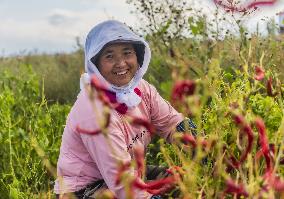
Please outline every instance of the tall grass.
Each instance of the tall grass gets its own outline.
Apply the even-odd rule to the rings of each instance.
[[[52,189],[52,184],[54,180],[55,170],[60,144],[65,121],[67,114],[70,109],[70,105],[60,105],[57,103],[48,106],[47,102],[43,93],[40,93],[39,80],[30,67],[26,66],[22,66],[19,70],[21,76],[15,76],[8,73],[1,73],[0,80],[0,124],[1,128],[0,141],[1,150],[0,151],[1,162],[0,173],[0,198],[39,198],[39,194],[43,194],[46,198],[46,193]]]
[[[74,102],[79,91],[79,81],[80,75],[84,70],[84,65],[83,54],[82,49],[78,49],[76,52],[69,54],[56,54],[52,55],[44,54],[39,55],[33,54],[22,56],[3,58],[1,58],[0,63],[0,71],[4,71],[6,70],[16,75],[20,74],[20,68],[24,65],[30,65],[33,69],[33,71],[37,74],[43,89],[44,89],[44,93],[49,103],[70,103]]]

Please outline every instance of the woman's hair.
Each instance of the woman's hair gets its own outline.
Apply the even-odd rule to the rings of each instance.
[[[139,43],[137,44],[133,44],[135,52],[136,52],[137,60],[139,64],[140,68],[143,64],[145,51],[145,47],[144,44],[139,44]]]

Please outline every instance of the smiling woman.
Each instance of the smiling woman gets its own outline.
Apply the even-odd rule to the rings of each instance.
[[[92,62],[97,64],[98,69],[107,81],[117,86],[123,86],[129,83],[136,73],[139,66],[135,50],[133,44],[127,43],[121,42],[123,43],[114,43],[110,44],[104,48],[98,58],[98,60],[92,59]]]
[[[173,177],[162,180],[156,186],[151,189],[142,180],[154,180],[167,176],[166,168],[151,165],[143,166],[145,156],[144,152],[151,140],[151,136],[155,132],[169,142],[172,142],[174,138],[173,134],[180,128],[185,118],[179,113],[165,100],[159,94],[155,88],[146,81],[142,79],[148,68],[150,61],[151,53],[148,43],[129,29],[125,24],[114,20],[109,20],[95,26],[88,34],[85,45],[85,68],[90,81],[85,83],[68,117],[62,140],[59,158],[57,166],[58,178],[55,184],[55,191],[58,198],[69,193],[74,194],[78,198],[87,198],[91,195],[95,195],[106,189],[118,199],[130,198],[140,199],[161,198],[159,194],[172,188],[172,184],[164,182],[174,182]],[[122,172],[126,172],[129,176],[128,185],[122,179]],[[139,160],[138,168],[131,168],[130,162]],[[131,191],[127,190],[126,186],[132,186]],[[156,192],[158,187],[161,192]]]

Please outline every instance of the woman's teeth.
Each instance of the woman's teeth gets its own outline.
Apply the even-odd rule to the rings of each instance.
[[[126,71],[118,72],[117,71],[116,75],[123,75],[127,73],[127,69]]]

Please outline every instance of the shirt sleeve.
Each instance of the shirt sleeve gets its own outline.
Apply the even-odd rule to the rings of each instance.
[[[118,175],[118,162],[120,161],[125,163],[131,161],[131,156],[127,151],[127,147],[123,133],[114,122],[111,122],[108,128],[108,133],[107,131],[108,139],[103,134],[95,135],[91,135],[81,134],[81,137],[84,144],[90,155],[96,164],[101,174],[109,189],[115,194],[117,198],[122,199],[126,198],[125,186],[122,183],[118,185],[115,184],[117,173]],[[142,190],[134,189],[135,198],[140,199],[144,199],[149,198],[152,196],[147,192]],[[134,175],[134,169],[126,171],[130,174]]]
[[[164,138],[169,142],[172,142],[172,136],[175,131],[177,125],[182,121],[183,121],[184,117],[181,113],[179,113],[171,106],[169,102],[162,98],[158,92],[157,91],[155,87],[149,84],[150,94],[150,105],[151,119],[152,123],[155,127],[157,130],[158,135]]]

